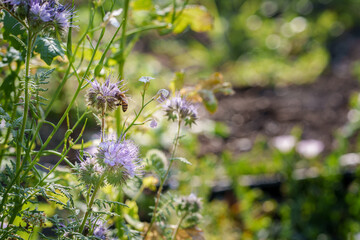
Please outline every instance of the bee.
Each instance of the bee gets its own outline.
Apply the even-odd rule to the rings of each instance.
[[[119,93],[116,93],[115,97],[118,101],[117,105],[116,103],[117,106],[121,105],[122,107],[122,111],[125,112],[127,111],[128,107],[128,102],[127,98],[124,93],[117,92]]]

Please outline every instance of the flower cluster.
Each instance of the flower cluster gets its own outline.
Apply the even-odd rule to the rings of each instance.
[[[127,179],[139,174],[142,167],[140,163],[139,154],[139,150],[137,146],[131,141],[120,138],[118,141],[110,140],[100,143],[98,151],[96,156],[101,165],[106,168],[107,176],[107,181],[111,184],[117,185],[122,183]]]
[[[197,197],[196,196],[196,195],[192,193],[188,196],[185,196],[181,197],[178,201],[178,210],[180,211],[184,211],[194,213],[196,213],[202,208],[201,199]]]
[[[30,29],[35,32],[39,32],[45,28],[52,27],[60,32],[66,31],[70,26],[69,20],[72,14],[72,10],[65,6],[61,4],[56,0],[0,0],[0,8],[6,9],[10,14],[14,16],[21,21]]]
[[[197,119],[197,112],[196,108],[193,104],[189,102],[183,97],[181,97],[178,93],[176,96],[168,100],[167,101],[164,108],[165,108],[165,114],[168,118],[170,120],[174,121],[178,119],[184,121],[185,125],[189,125],[191,128],[191,126]]]
[[[34,211],[23,211],[22,216],[22,220],[27,224],[26,227],[27,228],[38,226],[42,227],[45,226],[46,216],[44,212],[36,210],[32,210]]]
[[[121,81],[114,83],[110,83],[110,77],[108,77],[104,84],[100,84],[96,79],[91,83],[92,87],[88,91],[86,96],[87,104],[95,109],[100,112],[110,112],[114,110],[118,106],[122,104],[122,96],[124,96],[125,91],[121,91],[119,88]]]
[[[78,171],[80,175],[80,179],[85,183],[87,184],[91,184],[95,185],[100,179],[102,174],[103,174],[104,170],[97,161],[95,157],[90,155],[84,155],[81,159],[80,157],[81,162]]]
[[[200,221],[202,217],[200,213],[199,213],[202,208],[201,198],[196,197],[196,195],[192,193],[188,196],[184,196],[177,199],[177,207],[176,207],[178,214],[182,215],[184,214],[186,215],[185,222],[187,226],[188,227],[197,225]]]

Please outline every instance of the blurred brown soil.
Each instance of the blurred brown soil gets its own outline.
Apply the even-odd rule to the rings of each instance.
[[[212,119],[226,123],[230,128],[230,136],[225,139],[202,136],[199,138],[202,143],[201,153],[219,153],[225,149],[231,150],[232,152],[237,153],[250,150],[255,139],[260,135],[270,138],[276,136],[289,134],[296,125],[302,129],[302,139],[315,139],[324,141],[327,152],[334,147],[334,133],[347,122],[347,114],[349,110],[349,96],[359,90],[359,84],[357,79],[352,74],[353,62],[360,58],[360,47],[354,47],[349,55],[341,57],[340,61],[333,62],[329,68],[314,83],[303,85],[294,85],[282,87],[253,87],[239,88],[235,89],[236,93],[231,96],[221,96],[219,102],[219,107],[217,112],[209,117]],[[351,42],[358,45],[359,40]]]

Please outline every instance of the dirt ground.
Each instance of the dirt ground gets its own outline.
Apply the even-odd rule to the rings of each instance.
[[[208,152],[219,153],[225,148],[237,153],[250,150],[252,143],[259,134],[268,137],[290,134],[291,130],[296,126],[300,127],[303,131],[302,139],[315,139],[324,141],[327,152],[334,147],[333,134],[347,122],[347,116],[349,109],[349,97],[359,90],[359,82],[353,74],[353,68],[354,62],[360,59],[360,38],[346,37],[331,46],[331,64],[319,78],[314,83],[303,85],[295,85],[284,87],[258,87],[236,88],[234,96],[220,96],[218,111],[209,118],[226,123],[231,129],[229,138],[223,139],[213,139],[201,136],[199,141],[203,142],[201,152],[204,153]]]

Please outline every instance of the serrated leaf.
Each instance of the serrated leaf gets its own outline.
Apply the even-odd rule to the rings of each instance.
[[[46,65],[51,65],[52,62],[54,58],[58,56],[62,56],[63,57],[65,53],[61,46],[59,41],[55,39],[47,37],[39,37],[36,39],[35,46],[35,51],[40,54],[40,58],[45,61]]]
[[[50,75],[54,72],[55,68],[52,68],[52,69],[42,72],[39,75],[37,74],[39,78],[39,82],[40,80],[39,84],[46,84],[49,82],[45,82],[46,79],[50,77]]]
[[[188,5],[183,11],[182,13],[176,21],[175,24],[174,33],[180,33],[182,32],[189,26],[193,31],[198,32],[204,32],[209,31],[212,29],[213,25],[213,19],[208,11],[204,6],[194,5]]]
[[[103,199],[96,199],[94,203],[95,204],[99,206],[99,208],[102,203],[105,209],[106,205],[107,204],[110,208],[113,205],[117,205],[129,208],[126,204],[120,202],[107,200]]]
[[[172,158],[172,160],[178,160],[189,165],[191,165],[193,164],[186,159],[182,157],[175,157],[177,158]]]

